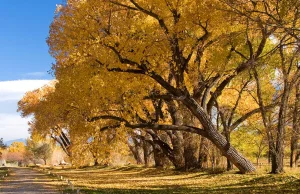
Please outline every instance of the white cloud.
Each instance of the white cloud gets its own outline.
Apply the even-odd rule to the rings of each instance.
[[[44,85],[50,82],[48,81],[50,80],[17,80],[15,81],[1,81],[0,84],[0,102],[14,100],[20,100],[27,91],[30,91],[39,88]]]
[[[15,139],[24,138],[25,138],[29,136],[28,131],[28,121],[31,119],[27,118],[22,118],[17,114],[2,114],[1,112],[0,117],[0,138],[2,138],[6,141]]]
[[[36,77],[42,77],[47,75],[47,73],[45,72],[32,72],[30,73],[26,73],[25,76]]]
[[[28,131],[29,125],[28,127],[28,122],[31,118],[23,118],[16,112],[17,106],[17,102],[23,97],[25,93],[41,87],[47,84],[51,81],[49,80],[18,80],[14,81],[0,81],[0,138],[4,138],[5,141],[29,137]]]

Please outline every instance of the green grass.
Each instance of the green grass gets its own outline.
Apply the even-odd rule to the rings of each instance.
[[[298,169],[291,171],[288,168],[286,174],[276,175],[267,174],[265,169],[260,169],[258,173],[245,175],[239,174],[235,171],[229,172],[212,174],[207,172],[180,172],[169,169],[165,170],[161,170],[152,168],[146,168],[131,166],[126,167],[93,167],[81,169],[53,169],[52,172],[59,174],[71,180],[75,186],[75,188],[81,188],[81,193],[92,194],[96,194],[100,193],[107,194],[109,193],[114,194],[142,194],[146,193],[153,194],[166,194],[172,193],[176,194],[195,193],[300,193],[300,169]],[[71,189],[67,189],[64,193],[72,193]]]

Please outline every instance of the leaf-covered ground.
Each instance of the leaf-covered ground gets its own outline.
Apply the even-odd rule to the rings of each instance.
[[[89,167],[91,168],[79,169],[61,169],[51,170],[53,172],[68,178],[74,183],[75,187],[81,188],[82,193],[134,193],[138,194],[143,193],[157,194],[178,193],[300,193],[300,168],[289,172],[289,169],[285,174],[279,175],[273,175],[263,172],[259,172],[256,174],[248,174],[244,175],[236,173],[236,171],[216,174],[218,173],[213,174],[205,172],[181,172],[170,170],[160,170],[151,168],[129,167],[120,167],[116,168],[110,167]],[[66,190],[66,193],[70,193],[70,190]]]

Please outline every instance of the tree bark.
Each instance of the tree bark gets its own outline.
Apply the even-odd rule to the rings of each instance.
[[[150,163],[151,151],[151,145],[145,141],[143,141],[143,149],[144,159],[145,167],[149,167]]]
[[[297,166],[296,162],[297,164],[298,156],[297,158],[298,153],[297,149],[300,149],[298,148],[298,144],[300,133],[300,111],[300,81],[297,81],[299,82],[295,85],[296,89],[296,94],[294,106],[293,115],[293,125],[291,141],[291,146],[290,163],[290,167],[293,167],[293,165]]]
[[[132,137],[132,142],[133,140],[134,145],[130,145],[130,143],[128,143],[128,145],[135,159],[137,164],[143,164],[143,160],[141,154],[142,156],[141,152],[141,148],[142,149],[139,144],[139,143],[135,137]]]
[[[279,150],[274,153],[273,151],[271,154],[271,173],[276,174],[278,174],[284,172],[284,161],[283,163],[284,155],[283,150]]]
[[[286,115],[287,105],[289,97],[289,93],[287,80],[285,80],[284,83],[284,87],[280,105],[278,119],[277,130],[276,147],[272,154],[272,166],[271,173],[275,173],[276,174],[285,172],[284,171],[284,144],[286,120]]]
[[[165,155],[159,145],[155,144],[154,143],[153,150],[154,155],[155,167],[157,168],[161,168],[165,167],[165,166],[167,162],[166,162],[167,160]]]
[[[199,154],[198,162],[199,164],[199,168],[203,169],[204,168],[208,168],[208,160],[209,144],[208,139],[204,137],[201,137],[200,143]]]
[[[186,171],[192,169],[199,168],[199,164],[198,160],[199,154],[199,149],[200,139],[199,135],[185,132],[183,132],[184,142],[184,151],[185,169]],[[197,120],[190,112],[186,107],[182,105],[181,108],[181,109],[183,116],[183,124],[189,126],[199,126],[199,122],[197,122]]]
[[[185,160],[183,155],[184,155],[183,137],[182,132],[176,131],[171,132],[173,133],[171,140],[173,148],[174,161],[173,163],[176,169],[178,170],[182,170],[184,168],[185,164]]]
[[[207,138],[220,150],[223,155],[227,158],[239,169],[241,173],[248,173],[253,172],[256,170],[253,164],[248,160],[233,147],[229,144],[226,140],[216,129],[214,125],[210,119],[208,118],[207,114],[204,110],[193,98],[187,97],[182,101],[198,119],[207,133]]]
[[[199,136],[196,134],[188,133],[184,133],[184,152],[185,166],[185,170],[196,169],[194,168],[199,168],[198,156],[199,152],[198,150]]]
[[[227,141],[230,146],[230,133],[229,129],[226,129],[225,132],[226,141]],[[227,166],[226,170],[229,171],[233,169],[233,165],[229,159],[227,157]]]
[[[185,167],[184,150],[184,143],[183,132],[177,131],[171,131],[169,134],[173,148],[174,162],[173,162],[175,167],[177,170],[181,170]],[[183,117],[179,110],[177,108],[174,102],[175,101],[167,101],[168,111],[169,112],[172,119],[172,124],[177,125],[182,125],[183,123]]]

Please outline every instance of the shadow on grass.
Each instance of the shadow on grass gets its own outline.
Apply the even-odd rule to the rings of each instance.
[[[177,186],[179,187],[168,188],[146,189],[117,189],[111,188],[92,190],[84,189],[80,190],[80,193],[87,194],[191,194],[218,193],[227,194],[256,193],[271,194],[278,193],[299,193],[299,190],[283,189],[278,190],[270,188],[271,187],[266,186],[254,187],[254,188],[250,186],[234,188],[226,188],[228,187],[220,188],[185,188],[181,187]],[[77,192],[75,192],[70,190],[66,190],[65,189],[64,194],[72,194]]]
[[[124,167],[116,167],[94,168],[95,172],[89,171],[91,169],[86,169],[89,175],[89,177],[94,177],[94,175],[99,174],[99,176],[95,176],[95,179],[90,181],[90,186],[96,186],[92,189],[88,189],[88,187],[82,187],[81,193],[92,194],[124,194],[164,194],[209,193],[271,193],[300,193],[300,179],[296,176],[285,174],[281,175],[259,174],[251,174],[243,175],[236,172],[227,172],[221,173],[218,171],[211,172],[199,171],[185,172],[168,169],[145,168],[133,166],[128,166]],[[109,188],[102,188],[94,189],[99,186],[105,187],[107,182]],[[75,173],[80,177],[80,173],[85,172],[80,170]],[[71,193],[73,192],[67,189],[64,193]],[[151,184],[151,182],[155,181],[158,180],[157,184]],[[139,181],[140,183],[136,185],[133,183]],[[118,188],[113,188],[116,183]],[[179,176],[181,175],[188,175],[186,176]],[[140,188],[144,186],[146,188]]]
[[[177,185],[159,186],[152,186],[151,188],[143,189],[125,189],[107,188],[94,190],[84,189],[81,190],[81,193],[90,194],[152,194],[182,194],[191,193],[189,194],[198,193],[228,193],[232,194],[245,193],[265,193],[269,194],[278,193],[300,193],[300,179],[293,176],[279,175],[268,175],[261,177],[248,177],[251,179],[244,180],[238,183],[233,184],[229,184],[221,186],[211,186],[209,187],[193,185],[193,187],[186,187]],[[67,190],[63,193],[72,193],[72,190]],[[212,177],[215,175],[211,175]]]
[[[8,168],[6,167],[0,167],[0,178],[6,174],[8,174]]]

